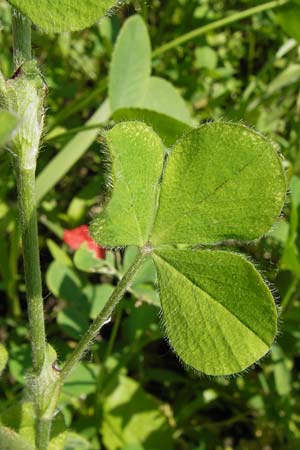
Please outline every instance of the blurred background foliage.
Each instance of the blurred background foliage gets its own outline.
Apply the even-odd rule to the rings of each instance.
[[[145,267],[84,360],[71,375],[64,389],[57,420],[71,429],[67,442],[56,448],[76,449],[139,450],[295,450],[300,447],[300,298],[299,294],[300,278],[299,236],[300,172],[299,124],[300,102],[300,7],[296,2],[284,7],[265,11],[204,34],[152,58],[152,74],[170,81],[183,97],[195,124],[208,120],[221,119],[244,122],[270,137],[283,155],[290,187],[284,211],[276,226],[259,242],[250,243],[237,250],[247,252],[271,284],[280,310],[280,331],[271,352],[263,361],[241,376],[209,379],[183,367],[164,339],[152,266]],[[100,122],[109,127],[114,124],[106,108],[109,67],[117,35],[128,17],[138,12],[147,23],[153,50],[192,30],[263,2],[252,0],[135,0],[122,7],[117,14],[106,18],[90,29],[79,33],[48,36],[35,31],[33,37],[34,51],[49,87],[45,136],[40,152],[38,186],[41,254],[48,335],[62,362],[76,343],[134,257],[135,249],[107,251],[105,260],[97,259],[84,244],[73,253],[63,241],[63,231],[88,223],[105,197],[105,166],[97,137]],[[15,182],[9,155],[3,151],[0,155],[0,337],[9,351],[8,367],[1,379],[0,419],[5,424],[21,396],[26,369],[31,366],[23,274],[18,230]],[[0,2],[0,68],[8,78],[12,74],[10,11],[7,2]],[[26,413],[16,426],[24,433],[31,415]],[[84,132],[85,125],[94,113],[94,125]],[[60,155],[50,170],[44,172],[47,163]]]

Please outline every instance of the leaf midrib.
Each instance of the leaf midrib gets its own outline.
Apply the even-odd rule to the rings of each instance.
[[[161,259],[163,262],[174,270],[185,279],[188,283],[192,284],[193,287],[195,287],[208,296],[212,301],[213,302],[218,304],[238,321],[246,328],[256,337],[262,341],[269,349],[270,345],[268,342],[267,342],[260,336],[248,325],[242,320],[234,314],[231,310],[226,307],[215,298],[212,295],[202,288],[194,283],[188,276],[179,271],[170,263],[164,258],[162,256],[155,252],[155,256]]]

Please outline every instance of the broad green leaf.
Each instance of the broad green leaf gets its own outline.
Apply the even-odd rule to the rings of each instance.
[[[153,257],[158,271],[158,279],[165,326],[171,344],[183,362],[206,374],[213,375],[226,375],[242,371],[267,353],[276,335],[276,309],[272,295],[260,275],[251,263],[241,256],[229,252],[204,250],[197,252],[188,250],[165,250],[155,252]]]
[[[0,146],[4,145],[11,135],[14,129],[16,128],[17,124],[17,117],[8,111],[0,109]]]
[[[152,127],[155,132],[159,135],[163,142],[165,146],[170,147],[183,135],[190,131],[191,131],[191,126],[183,122],[161,113],[143,108],[124,108],[116,111],[113,115],[113,117],[116,122],[131,121],[140,121]]]
[[[151,45],[149,35],[145,24],[142,18],[136,15],[127,20],[120,33],[114,51],[111,66],[110,75],[109,94],[113,118],[118,121],[123,120],[140,120],[152,126],[168,146],[173,145],[177,138],[189,130],[192,126],[190,113],[183,99],[173,85],[166,80],[156,77],[151,77]]]
[[[154,397],[145,392],[137,382],[130,378],[120,375],[118,378],[118,383],[104,400],[103,409],[102,434],[105,447],[109,450],[119,450],[127,445],[140,444],[146,450],[160,449],[169,450],[173,450],[172,433],[167,418],[159,408],[160,404]]]
[[[145,23],[140,16],[136,15],[128,19],[124,25],[118,37],[114,51],[111,64],[109,86],[109,93],[111,108],[114,111],[120,108],[138,106],[147,88],[149,79],[151,72],[151,43]]]
[[[142,246],[146,244],[154,219],[158,188],[158,181],[162,172],[164,153],[162,143],[152,129],[141,123],[129,122],[116,125],[113,129],[106,133],[107,145],[112,163],[112,183],[114,187],[111,198],[106,208],[93,222],[91,231],[95,240],[105,247],[115,247],[121,245],[133,245]]]
[[[0,426],[0,448],[3,450],[34,450],[34,447],[29,443],[21,436],[9,428]]]
[[[192,125],[191,120],[190,113],[183,99],[175,88],[170,82],[158,77],[151,77],[149,80],[147,89],[144,95],[143,101],[140,106],[144,107],[150,110],[155,111],[173,118],[186,124]]]
[[[106,12],[117,4],[116,0],[33,0],[8,0],[13,6],[30,19],[33,23],[46,32],[50,33],[54,32],[73,31],[81,30],[85,28],[89,27],[99,20]]]
[[[4,345],[0,343],[0,375],[1,375],[7,364],[8,358],[8,354],[6,349]]]
[[[178,142],[172,151],[167,162],[160,194],[158,210],[151,239],[152,245],[169,244],[180,244],[215,243],[229,239],[253,240],[266,233],[279,216],[285,199],[286,189],[285,177],[281,161],[271,143],[261,135],[240,124],[222,123],[209,123],[192,131]]]

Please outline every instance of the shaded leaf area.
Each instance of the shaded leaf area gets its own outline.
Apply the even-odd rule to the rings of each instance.
[[[157,400],[142,390],[138,383],[128,377],[122,376],[116,380],[117,384],[107,398],[103,406],[103,418],[102,431],[104,443],[109,450],[116,450],[120,448],[130,448],[141,444],[144,450],[162,447],[167,450],[173,449],[171,428],[168,423],[167,417],[159,407]]]
[[[35,447],[35,439],[34,432],[35,416],[33,404],[28,401],[23,401],[12,406],[0,414],[0,422],[4,427],[0,429],[0,439],[4,439],[0,442],[4,446],[0,448],[11,450],[33,450]],[[65,431],[66,429],[62,415],[59,414],[54,421],[50,439],[49,450],[56,450],[64,448],[65,441],[67,433]]]

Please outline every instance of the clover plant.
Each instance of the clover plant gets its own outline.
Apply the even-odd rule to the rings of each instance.
[[[277,312],[272,293],[252,262],[229,247],[232,241],[249,241],[258,239],[270,229],[280,214],[285,200],[286,182],[281,157],[267,138],[242,124],[211,122],[195,126],[182,99],[167,81],[151,76],[151,47],[145,26],[138,16],[129,19],[119,37],[112,61],[109,88],[111,113],[117,124],[102,133],[108,160],[111,193],[99,216],[94,219],[90,229],[94,238],[104,248],[138,247],[137,256],[107,300],[93,316],[94,320],[67,361],[57,370],[56,352],[46,340],[42,287],[40,269],[35,187],[35,170],[43,128],[47,88],[31,50],[31,23],[43,31],[51,33],[85,29],[123,2],[107,0],[9,0],[12,10],[15,73],[7,81],[0,75],[0,144],[10,150],[16,173],[32,353],[32,369],[27,378],[26,401],[17,407],[31,417],[31,437],[28,441],[15,432],[13,418],[8,415],[0,432],[1,449],[34,449],[63,448],[57,439],[51,439],[51,426],[62,386],[66,378],[91,344],[103,325],[110,319],[115,307],[133,283],[139,269],[151,259],[156,267],[158,290],[163,313],[162,322],[171,345],[184,364],[208,375],[228,375],[242,371],[260,359],[268,352],[277,332]],[[1,345],[0,352],[0,372],[5,366],[8,354]],[[142,48],[143,58],[135,57],[134,45]],[[122,59],[129,49],[131,60],[125,65]],[[161,48],[160,52],[172,47],[174,43]],[[277,6],[285,4],[289,0],[281,0]],[[259,6],[260,11],[271,7]]]

